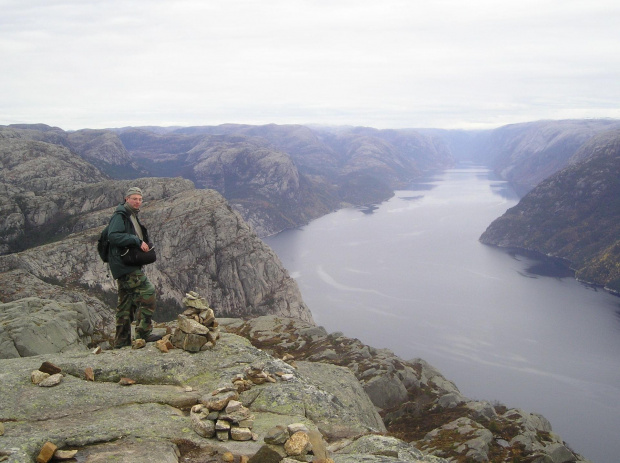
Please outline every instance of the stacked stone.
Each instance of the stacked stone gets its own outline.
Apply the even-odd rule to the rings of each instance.
[[[41,387],[52,387],[60,384],[63,378],[60,367],[46,361],[42,363],[39,369],[31,372],[31,382]]]
[[[246,368],[245,375],[246,381],[250,381],[251,383],[259,385],[268,382],[275,383],[276,381],[275,377],[268,372],[264,370],[265,366],[261,363],[255,363]],[[233,383],[235,383],[235,379],[233,379]]]
[[[252,432],[255,416],[237,400],[239,396],[235,386],[214,391],[211,396],[204,397],[199,404],[192,407],[190,414],[193,430],[203,437],[209,438],[216,437],[221,441],[233,440],[238,441],[256,440],[257,436]]]
[[[248,366],[243,373],[233,377],[231,385],[222,387],[214,391],[200,400],[201,403],[192,407],[190,414],[193,430],[201,436],[210,438],[216,437],[223,442],[230,439],[239,441],[256,440],[257,436],[252,431],[255,417],[250,411],[238,401],[239,394],[250,389],[255,385],[263,384],[267,382],[277,382],[276,378],[265,370],[265,366],[261,361]],[[281,373],[280,377],[287,376]],[[281,380],[291,380],[283,378]]]
[[[333,463],[332,459],[328,457],[328,452],[322,437],[318,431],[310,431],[304,423],[294,423],[287,426],[278,425],[272,428],[268,431],[264,438],[264,442],[272,447],[263,447],[259,451],[250,461],[264,461],[266,456],[275,452],[279,457],[284,458],[280,461],[309,461],[306,457],[312,453],[313,457],[312,461],[319,461],[325,463]]]
[[[182,303],[186,306],[186,310],[178,316],[178,325],[169,341],[176,347],[191,352],[197,352],[206,350],[212,348],[216,343],[220,336],[218,324],[215,318],[214,312],[208,305],[205,299],[201,297],[195,291],[189,291],[183,299]]]

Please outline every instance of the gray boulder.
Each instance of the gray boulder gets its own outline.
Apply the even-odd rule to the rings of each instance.
[[[445,460],[436,456],[426,455],[412,445],[392,437],[377,435],[365,435],[356,440],[349,445],[339,450],[333,457],[335,463],[352,463],[356,462],[381,463],[393,463],[397,462],[408,463],[445,463]]]
[[[489,461],[488,454],[490,445],[493,440],[493,434],[483,426],[467,417],[463,417],[444,425],[428,433],[424,439],[418,443],[421,449],[427,451],[432,452],[440,456],[449,456],[449,454],[443,446],[449,447],[449,451],[457,453],[461,458],[473,461]],[[456,435],[451,440],[450,444],[446,445],[446,434]]]
[[[75,350],[86,350],[93,333],[97,318],[96,314],[84,302],[72,303],[66,303],[36,298],[26,298],[12,302],[0,304],[0,358],[6,358],[21,357]]]
[[[358,429],[360,434],[368,432],[386,432],[385,426],[372,401],[350,370],[346,368],[325,363],[321,363],[300,361],[296,363],[296,370],[298,375],[309,380],[326,392],[333,395],[333,400],[337,404],[342,404],[348,412],[352,414],[354,421],[358,420],[360,425]],[[351,423],[341,423],[336,426],[326,423],[329,427],[329,434],[335,437],[348,437]],[[316,417],[313,421],[318,422],[320,416],[312,405],[307,411],[310,418]],[[325,426],[322,431],[328,431]]]
[[[401,404],[407,400],[408,393],[407,390],[401,381],[391,375],[384,375],[380,374],[373,377],[364,384],[364,389],[374,404],[381,409],[388,409]]]

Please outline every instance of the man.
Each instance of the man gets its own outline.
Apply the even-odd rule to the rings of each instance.
[[[135,338],[147,341],[153,341],[155,337],[151,335],[152,329],[152,317],[155,310],[155,288],[149,281],[139,266],[132,266],[124,264],[121,258],[121,250],[128,247],[137,247],[145,252],[149,250],[149,242],[147,230],[140,222],[138,218],[138,213],[142,204],[142,190],[137,187],[130,187],[125,194],[125,201],[118,206],[110,221],[108,232],[108,239],[110,243],[109,264],[111,272],[118,284],[118,303],[116,315],[116,330],[114,348],[119,348],[131,345],[131,321],[136,320]]]

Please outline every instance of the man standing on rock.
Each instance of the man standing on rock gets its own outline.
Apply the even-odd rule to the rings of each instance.
[[[116,330],[114,348],[119,348],[131,345],[131,321],[136,319],[136,338],[146,341],[155,341],[155,336],[151,335],[152,329],[152,317],[156,307],[155,289],[142,271],[142,267],[127,265],[121,260],[121,251],[128,247],[136,247],[145,252],[149,251],[149,242],[147,230],[138,219],[138,213],[142,204],[142,190],[137,187],[130,187],[125,194],[125,200],[117,208],[110,221],[108,232],[108,239],[110,243],[109,265],[113,278],[117,280],[118,286],[118,303],[116,315]]]

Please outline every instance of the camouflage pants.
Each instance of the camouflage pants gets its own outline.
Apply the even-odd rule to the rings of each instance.
[[[118,278],[118,304],[116,314],[116,333],[114,347],[118,348],[131,345],[131,325],[132,321],[136,320],[136,338],[146,339],[152,333],[152,317],[155,310],[156,299],[155,298],[155,288],[140,269]]]

